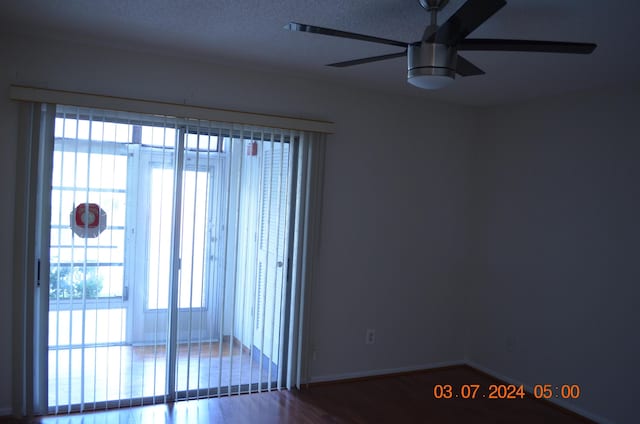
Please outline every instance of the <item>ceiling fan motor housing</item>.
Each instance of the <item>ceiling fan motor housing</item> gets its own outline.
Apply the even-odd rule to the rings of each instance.
[[[420,77],[444,77],[454,79],[456,72],[456,67],[457,51],[455,47],[437,43],[422,42],[414,43],[408,46],[408,81],[416,86],[415,82],[421,79]]]

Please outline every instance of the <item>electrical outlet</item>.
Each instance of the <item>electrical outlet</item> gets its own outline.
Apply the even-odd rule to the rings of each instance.
[[[366,331],[365,344],[374,344],[376,335],[375,333],[375,329],[367,329]]]

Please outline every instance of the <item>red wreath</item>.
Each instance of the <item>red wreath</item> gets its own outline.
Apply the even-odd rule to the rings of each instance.
[[[71,228],[76,235],[83,238],[95,238],[106,229],[107,223],[107,217],[106,213],[98,204],[92,203],[84,203],[77,206],[70,214]]]

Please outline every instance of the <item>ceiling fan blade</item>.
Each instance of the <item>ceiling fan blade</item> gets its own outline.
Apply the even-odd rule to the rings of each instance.
[[[326,28],[310,25],[293,22],[291,22],[283,27],[288,30],[295,31],[313,33],[337,37],[354,39],[359,40],[402,47],[406,48],[408,44],[403,42],[366,35]]]
[[[456,73],[463,77],[470,76],[481,75],[485,74],[485,72],[472,63],[466,59],[459,55],[458,54],[456,61]]]
[[[473,50],[490,51],[511,51],[534,52],[564,53],[585,54],[591,54],[598,45],[591,43],[557,42],[553,41],[518,40],[500,39],[467,39],[458,44],[458,50],[462,50],[469,51]]]
[[[407,55],[407,49],[406,51],[401,52],[383,55],[365,58],[347,61],[334,63],[325,66],[338,67],[346,67],[368,63],[386,60],[396,58],[403,57]]]
[[[429,41],[450,45],[455,45],[459,43],[478,27],[499,10],[506,5],[506,0],[469,0],[452,15],[436,32]]]

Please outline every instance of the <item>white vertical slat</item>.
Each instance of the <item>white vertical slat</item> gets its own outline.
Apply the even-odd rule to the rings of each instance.
[[[178,318],[179,298],[178,283],[180,275],[180,258],[175,254],[180,251],[182,196],[182,190],[185,136],[183,126],[178,133],[179,134],[176,141],[175,170],[174,180],[173,223],[171,242],[172,249],[171,262],[171,274],[168,315],[169,313],[169,331],[167,347],[166,378],[167,395],[170,401],[175,398],[176,388]]]
[[[228,278],[228,263],[227,256],[231,249],[229,245],[229,235],[230,214],[228,209],[225,214],[225,229],[227,236],[225,239],[223,275],[221,281],[222,286],[221,295],[221,307],[222,312],[220,321],[218,361],[218,375],[217,396],[221,396],[222,378],[222,355],[223,349],[224,327],[226,304],[226,297]],[[228,204],[231,195],[232,167],[235,159],[234,156],[237,151],[237,141],[234,140],[234,126],[230,125],[230,141],[227,168],[227,172],[225,188],[225,204]],[[241,143],[242,137],[239,138]]]
[[[108,229],[109,227],[109,222],[111,222],[111,230],[109,234],[109,246],[113,246],[113,236],[114,232],[113,227],[114,226],[113,219],[115,215],[113,202],[114,194],[112,193],[110,209],[106,210],[108,218],[110,216],[112,221],[107,220]],[[111,175],[117,175],[116,172],[120,173],[122,170],[117,169],[116,165],[117,157],[116,145],[114,143],[112,147],[113,163],[113,168],[111,171]],[[104,134],[105,120],[103,117],[102,122],[102,136],[100,141],[101,153],[104,153],[105,138]],[[110,353],[111,347],[105,347],[103,355],[106,359],[107,364],[109,364]],[[111,320],[107,318],[106,327],[106,333],[111,335]],[[119,331],[121,340],[125,338],[124,329],[120,320],[120,326]],[[109,258],[108,263],[113,263],[113,249],[109,248]],[[107,315],[111,310],[111,299],[110,296],[107,300]],[[123,347],[120,346],[115,348],[118,350],[118,357],[121,358],[123,354]],[[109,265],[109,284],[111,284],[112,278],[112,267]],[[92,139],[91,135],[93,128],[93,120],[89,122],[90,139]],[[105,399],[109,398],[108,397],[109,384],[107,383],[105,390]],[[125,203],[129,195],[127,186],[125,186]],[[123,280],[122,284],[124,289],[125,281],[124,264],[122,276]],[[123,241],[126,246],[126,220]],[[94,369],[97,370],[98,366],[97,355],[94,364]],[[98,310],[96,310],[96,331],[98,326]],[[116,188],[113,180],[110,185],[112,189]],[[106,208],[102,201],[98,201],[102,208]],[[98,340],[97,330],[93,340]],[[122,259],[123,265],[126,261],[126,255]],[[97,380],[94,380],[94,386],[97,386]],[[98,348],[94,347],[94,352],[97,352]],[[94,394],[94,402],[97,401]],[[103,171],[102,165],[99,170]],[[128,175],[128,165],[126,171]],[[123,306],[121,301],[120,307]],[[132,391],[130,385],[130,392]],[[106,405],[105,409],[109,407]],[[101,161],[103,158],[101,155]],[[127,156],[127,161],[129,160]]]
[[[189,284],[189,294],[187,316],[187,352],[185,376],[186,380],[185,385],[185,398],[188,398],[188,394],[190,387],[191,351],[192,347],[192,327],[193,305],[193,272],[194,266],[192,255],[191,265],[188,270],[181,269],[181,285]],[[187,260],[184,250],[185,244],[185,236],[190,232],[188,236],[191,240],[190,253],[193,255],[196,212],[198,204],[197,193],[198,180],[197,175],[198,168],[197,164],[198,156],[196,153],[196,161],[195,172],[188,169],[185,162],[189,159],[186,154],[184,155],[185,164],[183,168],[186,176],[190,172],[194,172],[193,203],[192,228],[185,230],[185,218],[182,221],[183,230],[181,244],[181,253],[180,255],[183,265]],[[183,216],[186,216],[186,196],[192,188],[186,186],[190,179],[183,180]],[[183,142],[186,148],[190,128],[187,124]],[[187,273],[189,277],[187,281],[183,278]],[[181,286],[180,293],[181,298],[183,290]],[[179,301],[179,309],[181,304]]]
[[[154,405],[156,402],[156,390],[158,383],[158,348],[159,344],[158,337],[159,330],[158,327],[160,319],[160,310],[159,306],[160,300],[160,289],[155,290],[155,302],[156,307],[154,311],[153,328],[153,383],[153,389],[152,393]],[[164,122],[163,137],[161,147],[161,171],[159,180],[150,181],[150,185],[160,183],[163,187],[165,172],[164,172],[166,149],[166,116]],[[164,203],[163,198],[167,190],[161,189],[160,191],[159,208],[156,212],[159,220],[162,220]],[[156,255],[156,257],[161,258],[161,243],[158,243],[155,249],[151,246],[149,247],[150,255]],[[160,275],[161,260],[157,260],[156,264],[155,276]],[[150,136],[151,138],[150,143],[154,145],[155,132],[152,131]],[[163,391],[162,395],[164,400],[167,392]],[[148,285],[152,284],[151,280],[146,282]],[[145,301],[149,304],[150,300],[145,299]],[[156,231],[153,227],[149,231]],[[159,287],[159,280],[155,282]],[[154,172],[151,168],[148,172]],[[166,388],[166,382],[162,385]],[[148,291],[145,295],[149,296]],[[152,209],[149,213],[153,213]],[[171,192],[174,192],[172,187]]]
[[[127,263],[127,255],[132,253],[127,241],[127,232],[130,225],[131,194],[129,182],[131,178],[129,174],[130,166],[129,162],[137,160],[130,153],[129,149],[126,150],[126,166],[124,172],[126,172],[124,200],[125,200],[125,213],[122,234],[122,269],[121,273],[122,283],[122,297],[119,303],[120,315],[119,324],[120,340],[125,340],[127,336],[128,327],[127,323],[129,319],[130,311],[126,304],[130,301],[125,299],[125,295],[129,285],[127,272],[127,268],[133,264]],[[107,215],[112,217],[111,224],[111,230],[109,236],[109,246],[114,246],[113,236],[115,231],[115,224],[113,219],[115,216],[114,193],[111,197],[110,210]],[[116,144],[114,143],[111,150],[113,165],[111,171],[111,175],[116,175],[124,171],[117,169],[116,163],[118,154]],[[127,120],[128,125],[127,128],[128,133],[127,138],[131,144],[134,142],[133,135],[133,129],[129,120]],[[112,266],[108,267],[109,284],[111,285],[113,280]],[[133,364],[134,360],[133,345],[129,351],[130,363]],[[112,300],[110,295],[107,300],[107,311],[111,311]],[[109,263],[113,263],[113,249],[109,247]],[[107,364],[109,361],[109,354],[110,346],[104,349]],[[130,378],[130,395],[134,398],[133,387],[133,378]],[[124,346],[118,346],[119,357],[123,355],[125,350]],[[107,320],[106,327],[107,334],[110,334],[111,320]],[[142,379],[144,382],[146,377],[143,366],[142,371]],[[115,190],[115,181],[111,181],[111,186]],[[100,146],[105,147],[104,137]],[[129,400],[129,406],[133,405],[133,400]],[[97,360],[94,364],[96,370],[98,367]],[[123,316],[122,310],[125,311]],[[101,166],[101,171],[104,171]]]
[[[191,228],[184,228],[186,219],[182,221],[184,230],[182,240],[182,248],[183,268],[181,274],[181,297],[186,283],[190,289],[188,290],[189,296],[186,314],[187,326],[187,333],[186,337],[187,347],[186,369],[184,372],[186,380],[185,389],[185,398],[190,397],[189,393],[191,389],[191,368],[194,337],[194,330],[193,326],[194,314],[194,291],[196,287],[194,283],[196,261],[195,238],[196,237],[198,220],[198,209],[207,206],[202,204],[198,189],[200,185],[200,164],[199,145],[200,125],[193,128],[187,126],[186,137],[189,137],[190,133],[195,130],[196,134],[196,149],[194,169],[191,171],[191,165],[187,166],[187,162],[192,159],[185,154],[185,176],[193,175],[193,185],[190,184],[191,178],[185,178],[183,191],[185,199],[183,207],[187,207],[187,197],[193,195],[191,218]],[[200,361],[198,356],[196,362],[199,374]],[[185,237],[191,241],[190,246],[186,246]],[[187,270],[184,266],[185,262],[191,264]],[[187,212],[185,209],[185,219]],[[201,330],[196,327],[196,331]]]
[[[56,318],[56,341],[55,343],[57,347],[55,351],[55,407],[54,411],[57,415],[59,411],[61,401],[59,387],[61,378],[59,365],[60,357],[60,307],[59,309],[60,301],[58,294],[58,290],[56,290],[55,314]],[[63,147],[59,153],[60,159],[59,169],[60,175],[59,187],[63,186],[63,174],[65,153],[65,149]],[[58,224],[62,225],[63,219],[62,208],[63,190],[60,187],[59,191],[59,206],[60,204]],[[61,241],[58,242],[58,259],[57,264],[58,273],[57,284],[61,284],[60,277],[60,267]],[[66,115],[63,115],[62,121],[62,134],[64,135],[66,124]],[[62,228],[58,228],[58,233],[59,241],[62,238]]]
[[[68,350],[67,350],[69,365],[68,367],[69,371],[68,383],[69,387],[68,412],[71,412],[72,396],[77,389],[77,386],[71,386],[73,368],[73,346],[74,334],[73,317],[75,300],[72,293],[69,300],[69,333]],[[73,142],[74,150],[74,161],[73,198],[72,207],[74,208],[79,204],[80,200],[78,197],[78,171],[77,167],[79,162],[78,157],[78,142],[75,138]],[[71,282],[75,278],[74,273],[74,269],[76,265],[76,259],[75,254],[78,250],[78,241],[75,236],[72,235],[72,246],[70,272],[71,272]]]
[[[209,275],[216,285],[221,279],[221,268],[224,255],[222,254],[223,244],[220,239],[220,234],[223,230],[222,222],[223,222],[222,210],[219,206],[222,202],[222,197],[223,187],[222,183],[223,175],[226,175],[226,168],[223,166],[228,166],[228,158],[226,154],[223,159],[218,162],[214,176],[214,182],[215,198],[212,200],[214,205],[211,224],[215,235],[215,251],[213,252],[215,259],[212,271]],[[207,363],[208,370],[207,383],[207,397],[212,396],[213,380],[213,376],[217,378],[212,371],[214,363],[213,350],[216,344],[211,336],[208,346],[209,356]],[[215,308],[220,308],[220,295],[221,287],[215,286],[215,292],[210,293],[216,297],[212,297],[210,305]],[[216,321],[211,323],[212,332],[217,331],[218,339],[223,338],[217,327],[220,320],[216,317]],[[218,127],[214,130],[218,133],[217,141],[218,145],[224,141],[220,135],[223,129]],[[226,227],[224,231],[226,235]],[[216,327],[214,329],[214,322]],[[217,344],[219,345],[219,339]]]
[[[117,383],[118,387],[118,400],[117,405],[118,407],[123,406],[122,383],[123,378],[122,349],[120,346],[117,356],[118,361],[115,367],[118,373]],[[106,137],[106,131],[105,129],[107,120],[103,117],[102,118],[99,125],[100,129],[100,138],[101,145],[104,145],[104,141]],[[89,140],[90,138],[89,146],[93,145],[93,119],[90,119],[89,130]],[[108,399],[109,389],[109,377],[110,374],[107,370],[107,377],[105,385],[105,400]],[[109,332],[111,323],[108,319],[107,326],[107,332]],[[91,150],[90,148],[87,163],[89,163],[91,159]],[[96,309],[96,324],[98,320],[98,312]],[[98,368],[97,363],[94,363],[94,369]],[[108,359],[107,366],[112,365]],[[132,370],[130,368],[129,375],[132,375]],[[87,180],[87,188],[89,185],[89,180]]]
[[[246,265],[247,259],[246,254],[247,248],[246,235],[247,231],[246,224],[246,197],[250,192],[250,187],[244,190],[242,196],[238,197],[239,223],[237,230],[238,234],[238,240],[236,254],[236,266],[238,270],[236,278],[234,301],[234,314],[241,314],[238,318],[238,329],[239,351],[238,366],[237,394],[241,394],[244,344],[244,320],[245,316],[244,309],[244,304],[246,297]],[[239,174],[242,182],[244,181],[246,172],[251,168],[251,160],[248,154],[248,145],[244,139],[240,139],[241,153],[245,159],[245,165]],[[237,291],[241,289],[241,294],[239,297]]]
[[[93,397],[93,409],[95,409],[96,401],[96,388],[98,364],[97,357],[97,348],[94,344],[93,351],[93,385],[92,389]],[[93,331],[94,341],[97,341],[98,329],[98,323],[99,321],[97,308]],[[103,163],[104,143],[100,142],[100,151],[99,155],[101,163],[100,164],[100,169],[102,172]],[[91,109],[88,115],[89,129],[90,129],[93,121],[93,112]],[[104,210],[105,206],[102,201],[102,193],[100,190],[98,197],[98,203]],[[88,166],[90,169],[91,151],[89,151],[88,158]],[[91,134],[90,130],[89,131],[89,145],[92,146]],[[110,233],[110,239],[114,235],[112,230]],[[98,253],[98,261],[101,262],[100,256]],[[85,274],[85,290],[86,288],[86,272]],[[87,191],[90,185],[88,182],[87,187]],[[86,266],[86,257],[85,255],[85,268]],[[107,325],[108,327],[110,319],[108,320]],[[109,216],[113,217],[113,212]],[[101,171],[100,178],[103,176]],[[107,311],[110,309],[108,304]],[[89,180],[89,171],[87,177]],[[110,253],[110,258],[111,260],[111,251]],[[89,201],[88,197],[86,201]]]
[[[251,241],[251,257],[253,261],[251,269],[253,274],[249,282],[246,287],[250,290],[251,296],[251,318],[250,333],[248,337],[249,357],[249,392],[253,391],[253,385],[256,380],[253,373],[255,360],[254,355],[256,339],[256,327],[255,322],[259,314],[258,287],[260,277],[259,246],[259,229],[258,225],[259,219],[259,212],[258,203],[261,196],[262,186],[261,184],[262,174],[260,166],[264,149],[264,141],[261,132],[255,131],[249,131],[251,140],[257,142],[257,154],[254,169],[254,173],[251,177],[253,181],[257,183],[255,186],[255,194],[251,202],[251,213],[254,218],[249,227],[248,236]]]
[[[227,275],[228,259],[227,261],[229,225],[228,224],[228,209],[222,215],[220,223],[224,229],[226,237],[221,245],[220,249],[222,260],[221,278],[219,279],[220,289],[220,299],[218,303],[222,312],[218,323],[219,327],[218,332],[219,336],[218,343],[218,354],[216,360],[218,372],[213,383],[210,374],[209,383],[210,387],[215,387],[215,396],[220,396],[220,388],[222,384],[222,378],[220,370],[222,369],[222,356],[224,329],[224,316]],[[220,187],[224,199],[224,203],[228,202],[231,182],[231,171],[233,159],[233,126],[230,130],[228,154],[225,159],[225,173],[224,186]],[[210,363],[210,370],[212,369]]]
[[[83,238],[83,250],[84,252],[82,264],[83,275],[82,288],[82,305],[81,336],[80,359],[81,365],[80,370],[81,374],[80,381],[80,412],[84,411],[85,407],[85,386],[86,380],[85,376],[86,360],[86,324],[87,304],[86,300],[87,271],[88,249],[88,238]],[[86,170],[86,187],[84,190],[84,198],[81,198],[81,203],[88,203],[89,199],[89,190],[91,186],[91,175],[92,177],[91,160],[93,143],[89,142],[88,147]],[[76,143],[79,143],[79,137],[78,130],[80,119],[79,112],[76,116],[76,133],[75,135]],[[85,230],[88,229],[88,220],[85,224]]]
[[[207,204],[206,231],[206,248],[203,252],[203,273],[202,277],[205,284],[203,288],[203,293],[208,310],[215,307],[215,265],[217,260],[215,251],[218,241],[215,219],[217,208],[215,209],[217,192],[216,188],[218,176],[217,173],[219,166],[221,139],[217,134],[215,137],[216,145],[212,147],[212,140],[214,140],[214,131],[212,127],[211,122],[207,122],[207,150],[206,155],[207,183],[206,192],[208,196]],[[200,319],[200,328],[206,327],[207,340],[204,341],[209,343],[207,354],[207,359],[211,357],[211,342],[214,338],[213,329],[214,319],[206,320],[205,326],[205,317],[209,315],[201,312]],[[200,345],[198,375],[198,382],[202,382],[201,368],[210,361],[202,359],[203,342]],[[201,397],[202,389],[209,389],[208,386],[201,387],[199,383],[197,397]],[[206,375],[210,375],[211,371],[209,367]],[[217,163],[214,163],[215,158],[218,158]],[[217,149],[214,154],[214,147]],[[212,160],[212,155],[216,156]]]
[[[301,295],[300,310],[301,324],[298,330],[298,366],[301,367],[302,363],[300,356],[303,349],[303,331],[305,308],[304,300],[307,295],[308,262],[310,237],[309,231],[311,198],[312,176],[312,147],[309,140],[304,139],[302,144],[304,148],[301,165],[304,170],[304,177],[301,184],[303,190],[300,199],[301,203],[303,202],[305,206],[305,213],[302,217],[303,221],[303,250],[301,264],[301,276],[300,287]],[[299,368],[297,375],[297,386],[299,387],[301,383],[301,368]]]
[[[236,264],[238,260],[239,244],[237,240],[239,234],[240,212],[240,203],[242,192],[242,177],[245,164],[245,152],[243,148],[244,144],[244,140],[241,136],[238,142],[238,148],[239,164],[236,172],[238,176],[235,195],[236,205],[233,224],[236,229],[236,240],[234,248],[234,261]],[[234,334],[236,318],[236,297],[238,288],[236,283],[234,285],[233,295],[231,301],[231,317],[229,341],[229,377],[227,385],[227,393],[231,393],[232,389],[233,369],[233,350],[235,334]],[[235,278],[237,282],[238,274],[236,265]]]
[[[294,317],[292,317],[296,302],[292,292],[294,291],[293,278],[293,263],[294,247],[292,242],[295,240],[294,234],[295,224],[294,220],[295,214],[295,208],[294,206],[295,196],[292,196],[294,184],[294,158],[295,146],[299,141],[299,135],[297,131],[289,130],[289,145],[287,175],[287,208],[286,212],[287,216],[287,224],[285,230],[285,237],[287,237],[285,267],[284,287],[282,293],[282,301],[285,306],[282,310],[281,315],[280,344],[280,357],[284,365],[279,371],[280,383],[278,390],[285,388],[290,389],[287,379],[286,371],[293,365],[289,359],[289,343],[291,339],[290,329]]]
[[[243,213],[242,222],[242,228],[244,232],[242,240],[242,255],[243,261],[240,265],[242,271],[238,281],[238,287],[242,287],[242,298],[240,301],[240,321],[241,343],[240,347],[238,388],[237,393],[242,393],[244,345],[248,343],[247,338],[246,326],[247,322],[247,311],[249,298],[247,294],[250,286],[249,279],[249,275],[253,269],[250,266],[250,255],[251,247],[255,245],[255,230],[252,224],[251,220],[255,215],[253,208],[257,197],[253,195],[256,191],[254,174],[256,169],[256,161],[253,155],[253,150],[255,141],[252,137],[247,144],[243,139],[243,149],[249,149],[242,154],[247,155],[247,165],[241,175],[244,179],[244,183],[247,187],[241,207]],[[251,355],[250,353],[249,365],[251,369]],[[248,382],[250,386],[251,378]]]
[[[277,180],[276,187],[276,215],[275,219],[276,223],[275,229],[271,228],[273,221],[271,216],[268,222],[268,232],[275,231],[275,250],[274,248],[275,257],[271,260],[274,264],[273,273],[273,280],[274,284],[272,289],[273,293],[273,297],[269,304],[269,309],[274,308],[271,317],[271,322],[269,326],[270,335],[269,339],[270,341],[268,349],[268,390],[272,389],[272,365],[274,361],[273,355],[276,320],[276,309],[277,311],[276,299],[278,284],[278,271],[279,263],[281,258],[279,253],[280,241],[280,223],[281,191],[282,158],[278,156],[278,150],[283,151],[282,141],[275,145],[272,142],[272,162],[271,173],[277,172],[276,177],[271,179],[273,188],[274,180]],[[273,148],[277,145],[278,149]],[[272,212],[270,207],[270,216]],[[272,138],[275,130],[272,133]],[[278,160],[274,159],[278,157]]]
[[[279,252],[279,257],[282,262],[280,281],[280,295],[277,301],[279,305],[279,316],[277,325],[278,331],[278,343],[276,344],[278,365],[277,372],[277,389],[281,390],[283,382],[282,379],[282,370],[284,366],[284,345],[285,341],[284,332],[284,327],[286,320],[286,293],[288,289],[287,275],[288,275],[289,262],[288,257],[290,208],[289,204],[290,200],[290,162],[291,145],[294,141],[294,136],[292,131],[288,131],[286,136],[283,130],[282,137],[281,164],[280,175],[284,182],[280,184],[280,197],[283,201],[279,209],[279,217],[284,221],[279,224],[279,229],[282,228],[282,237]]]
[[[278,385],[277,389],[280,390],[283,384],[282,371],[286,366],[284,360],[282,347],[286,340],[283,329],[286,321],[285,315],[286,301],[286,292],[288,288],[287,280],[289,264],[289,251],[288,247],[289,243],[290,196],[290,158],[291,144],[294,143],[292,130],[287,132],[288,143],[282,145],[284,148],[282,154],[282,162],[286,161],[286,167],[283,167],[282,174],[285,181],[281,188],[283,192],[282,196],[284,200],[284,204],[281,209],[284,221],[282,225],[283,231],[283,236],[281,250],[281,259],[283,264],[281,272],[281,283],[280,297],[278,301],[280,305],[279,315],[278,336],[277,352],[278,364]]]
[[[259,358],[255,356],[259,335],[256,330],[256,322],[261,315],[261,296],[258,290],[262,290],[261,283],[263,269],[260,262],[259,256],[261,204],[263,185],[263,172],[261,168],[265,149],[265,142],[261,133],[256,132],[257,151],[257,155],[255,159],[254,171],[250,178],[254,184],[254,195],[251,201],[251,210],[253,217],[251,224],[250,236],[252,241],[250,254],[253,262],[251,266],[251,270],[252,274],[250,283],[251,289],[249,292],[252,296],[251,301],[252,315],[251,313],[250,333],[248,345],[250,350],[250,372],[249,381],[252,383],[256,382],[259,377],[255,375],[256,361],[259,367]]]
[[[211,267],[207,275],[211,279],[209,297],[210,295],[209,304],[213,309],[218,305],[217,294],[214,290],[214,283],[218,278],[219,250],[219,238],[218,234],[219,228],[219,208],[214,206],[217,205],[220,187],[219,178],[220,174],[220,161],[216,164],[212,182],[215,195],[210,204],[211,208],[211,212],[209,224],[210,226],[209,241],[211,242],[215,236],[215,250],[210,250],[210,256],[208,260]],[[207,371],[206,397],[211,397],[211,384],[213,357],[212,353],[214,344],[213,336],[214,324],[213,319],[210,323],[210,334],[208,342],[208,357],[206,361]],[[207,158],[209,160],[211,152],[211,133],[214,131],[209,121],[209,134],[208,145],[209,149]],[[222,142],[219,129],[215,129],[217,136],[218,149]],[[213,262],[210,258],[214,258]]]
[[[260,181],[256,212],[257,216],[255,224],[255,230],[257,235],[255,256],[256,260],[255,273],[256,271],[255,308],[255,318],[254,318],[252,343],[251,347],[253,360],[257,362],[257,365],[252,364],[252,372],[255,365],[257,369],[257,375],[250,380],[257,383],[256,391],[261,391],[262,359],[262,355],[254,357],[254,353],[259,354],[263,348],[256,347],[262,343],[263,335],[261,329],[263,325],[264,298],[265,266],[263,258],[261,256],[261,246],[263,242],[263,230],[262,223],[264,219],[263,205],[266,197],[265,188],[267,177],[264,163],[265,159],[265,153],[268,148],[267,140],[265,140],[264,133],[260,131],[259,142],[259,177]]]
[[[200,299],[199,312],[197,316],[196,328],[198,333],[196,343],[197,353],[195,383],[196,381],[195,396],[198,397],[200,388],[201,361],[202,349],[203,335],[206,334],[203,330],[202,321],[202,309],[203,299],[205,302],[204,306],[206,307],[206,292],[205,288],[206,282],[205,274],[206,264],[207,226],[207,211],[208,213],[207,201],[210,195],[206,189],[208,185],[209,170],[206,166],[206,158],[205,163],[204,171],[205,178],[203,182],[205,187],[205,199],[201,199],[200,204],[200,209],[203,209],[205,214],[204,221],[204,228],[196,229],[196,215],[194,210],[194,232],[204,233],[204,240],[201,251],[197,251],[195,245],[195,237],[194,237],[192,246],[192,253],[195,263],[198,256],[202,268],[198,270],[199,274],[198,279],[200,283]],[[196,148],[196,171],[199,172],[201,164],[200,157],[200,153],[201,149],[200,144],[203,123],[199,121],[196,130],[196,137],[197,141]],[[190,325],[193,326],[193,318],[190,318]],[[196,173],[196,184],[198,181],[198,173]],[[193,299],[193,287],[190,295]],[[197,197],[199,191],[195,190]],[[192,265],[192,274],[194,268]],[[193,309],[193,300],[191,306]]]
[[[212,197],[208,203],[212,212],[212,216],[209,223],[208,233],[209,241],[209,255],[208,262],[211,268],[207,275],[210,280],[208,284],[209,292],[209,299],[208,304],[213,308],[221,304],[222,311],[224,311],[224,300],[220,301],[218,297],[219,289],[217,286],[219,281],[220,262],[224,256],[220,254],[221,250],[221,232],[220,217],[223,203],[221,195],[223,187],[221,183],[223,176],[222,166],[224,162],[230,168],[230,159],[226,152],[223,152],[224,140],[222,133],[223,129],[218,127],[214,130],[216,139],[216,149],[211,147],[212,133],[211,125],[209,123],[209,149],[207,153],[207,169],[212,169],[210,161],[213,149],[218,152],[215,154],[218,159],[213,166],[214,172],[209,181],[213,180],[212,187],[207,191]],[[213,325],[219,318],[216,316],[212,316],[211,329],[209,334],[208,365],[208,379],[207,392],[209,396],[211,392],[213,347]],[[218,347],[222,346],[220,343],[224,338],[223,332],[218,331]],[[218,374],[221,374],[221,368],[218,368]],[[228,234],[225,227],[224,234]]]
[[[260,198],[261,188],[260,180],[262,177],[260,166],[264,145],[262,137],[257,137],[257,133],[250,131],[250,135],[249,139],[251,143],[256,143],[257,154],[253,160],[252,172],[249,176],[251,184],[253,184],[253,194],[249,200],[249,212],[252,220],[247,223],[247,234],[248,254],[247,259],[252,261],[249,270],[250,274],[245,281],[245,292],[248,292],[246,307],[250,307],[250,323],[247,327],[243,327],[243,332],[249,327],[249,333],[245,338],[249,351],[249,369],[248,392],[252,391],[254,379],[253,377],[254,359],[255,333],[255,321],[258,314],[258,304],[257,286],[259,278],[258,241],[258,235],[259,229],[257,224],[259,214],[257,205]]]
[[[272,144],[271,140],[268,141],[263,139],[263,144],[268,143],[268,150],[264,146],[262,160],[262,188],[259,236],[259,249],[264,251],[266,247],[266,253],[258,253],[265,256],[259,258],[258,285],[258,306],[256,314],[258,319],[259,327],[257,325],[260,348],[259,347],[258,372],[258,392],[262,392],[262,376],[264,352],[264,347],[266,308],[266,293],[268,289],[269,265],[268,267],[269,257],[268,247],[269,239],[269,234],[266,228],[266,224],[269,220],[271,193],[271,175],[273,155],[267,156],[267,151],[272,152]]]
[[[98,312],[96,308],[95,313],[95,321],[93,331],[93,341],[94,339],[93,353],[94,360],[93,373],[94,377],[93,382],[93,391],[94,395],[93,400],[95,406],[95,390],[97,370],[96,357],[97,359],[97,349],[95,345],[97,338],[98,331],[97,327],[98,323]],[[91,147],[95,144],[89,135],[89,152],[87,156],[87,197],[84,201],[89,202],[89,191],[92,185],[90,184],[92,171],[91,167],[92,155]],[[85,272],[84,276],[83,297],[85,304],[83,308],[86,314],[86,291],[87,273]],[[103,144],[101,141],[100,146],[100,153],[97,154],[100,159],[100,169],[102,168],[103,160]],[[102,192],[100,191],[98,195],[98,204],[104,209],[105,206],[102,201]],[[88,391],[86,387],[87,383],[84,374],[82,380],[85,386],[83,390],[83,396],[86,396]],[[93,111],[89,111],[88,120],[90,124],[93,120]],[[85,252],[84,268],[87,269],[88,252]],[[84,404],[91,401],[83,397],[83,404],[82,409],[84,410]],[[83,330],[83,334],[90,330],[86,325]],[[86,362],[87,352],[83,352],[83,358]],[[99,253],[97,253],[98,262],[102,262]],[[85,245],[88,245],[88,239],[85,239]],[[79,131],[79,125],[80,121],[78,121],[77,131]],[[98,174],[98,178],[102,178],[102,174]],[[83,374],[85,373],[85,367],[83,367]],[[76,138],[80,138],[79,132]],[[104,184],[99,185],[104,187]],[[85,344],[83,341],[83,348]]]
[[[72,347],[73,343],[73,321],[72,317],[74,308],[74,300],[73,295],[70,296],[69,321],[69,337],[68,360],[68,384],[69,390],[67,406],[67,412],[71,413],[72,395],[73,389],[71,384],[72,378],[72,361],[73,351]],[[78,151],[78,141],[76,137],[74,141],[74,162],[77,166],[74,166],[73,191],[73,207],[75,208],[78,203],[77,200],[77,183],[78,177],[77,173]],[[73,277],[73,270],[75,263],[76,239],[72,236],[71,267],[72,279]],[[77,108],[76,110],[76,123],[77,121]]]
[[[162,227],[162,221],[165,216],[173,216],[173,214],[169,215],[165,215],[163,208],[164,204],[163,197],[169,193],[173,196],[175,184],[173,180],[169,183],[172,190],[164,190],[166,172],[164,172],[167,161],[167,129],[169,125],[167,118],[165,116],[163,128],[162,151],[161,163],[162,175],[160,183],[162,188],[160,191],[160,209],[158,212],[159,220],[159,231]],[[160,316],[160,289],[156,290],[156,304],[153,336],[154,340],[154,395],[157,387],[158,363],[158,340]],[[166,370],[168,366],[167,362],[168,356],[165,355],[165,374],[163,380],[164,389],[162,394],[163,402],[167,402],[169,394],[166,389],[168,385],[168,373]],[[174,139],[169,146],[171,158],[175,161],[176,157],[177,140]],[[164,338],[165,348],[165,354],[168,353],[169,345],[169,341],[165,334]],[[161,257],[162,244],[158,242],[158,257]],[[160,261],[157,262],[157,271],[156,275],[160,276]],[[171,168],[175,172],[173,162]]]
[[[26,289],[27,293],[32,293],[35,297],[33,307],[35,327],[34,331],[35,339],[27,344],[27,351],[35,346],[38,352],[45,351],[48,343],[48,334],[49,318],[48,314],[50,253],[49,249],[51,234],[48,223],[50,223],[52,161],[55,118],[55,105],[36,105],[40,110],[36,114],[32,109],[32,117],[39,119],[39,123],[31,122],[37,126],[39,132],[36,139],[37,146],[30,151],[37,154],[37,160],[39,171],[48,176],[48,181],[41,181],[35,193],[35,211],[41,211],[40,215],[32,215],[33,211],[27,212],[29,222],[35,216],[35,228],[31,231],[35,236],[35,248],[34,252],[39,262],[34,265],[39,267],[36,271],[37,282],[34,290]],[[48,357],[35,352],[33,357],[35,364],[33,371],[35,385],[25,384],[34,388],[33,395],[33,401],[27,409],[37,413],[42,413],[46,411],[48,400]],[[29,254],[27,260],[33,265],[33,257]],[[34,169],[25,164],[31,174]],[[31,285],[34,280],[29,280],[24,282]],[[31,192],[25,196],[32,196]],[[27,209],[33,204],[29,203]]]

